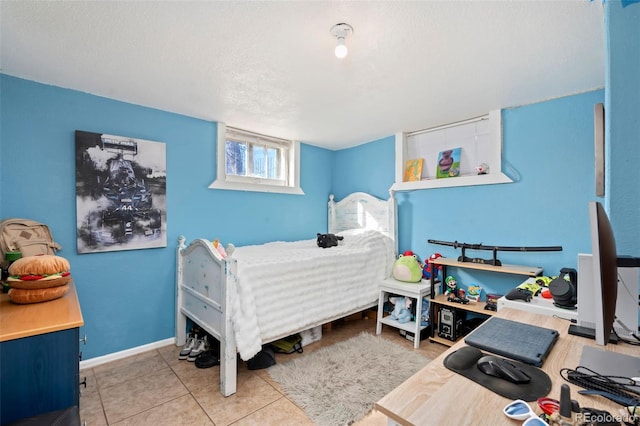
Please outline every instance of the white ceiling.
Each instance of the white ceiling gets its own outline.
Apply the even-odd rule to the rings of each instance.
[[[1,71],[6,74],[199,118],[332,149],[349,147],[405,131],[418,130],[478,116],[499,108],[517,106],[604,87],[605,71],[603,3],[589,0],[485,1],[68,1],[1,1]],[[345,40],[350,54],[340,61],[332,54],[336,41],[329,29],[340,21],[353,25],[354,33]]]

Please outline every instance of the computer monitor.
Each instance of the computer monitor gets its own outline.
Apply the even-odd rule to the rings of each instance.
[[[605,345],[610,342],[614,343],[618,340],[616,334],[612,333],[616,316],[618,285],[617,255],[614,235],[606,213],[600,202],[589,202],[589,212],[591,236],[592,256],[579,255],[578,286],[578,324],[569,326],[569,334],[595,339],[598,345]]]
[[[595,340],[598,345],[606,345],[609,341],[615,320],[618,283],[616,243],[611,225],[603,206],[598,202],[589,202],[591,230],[593,279],[594,286],[595,316]]]

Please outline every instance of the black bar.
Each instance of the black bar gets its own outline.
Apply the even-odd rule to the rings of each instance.
[[[573,324],[569,326],[568,332],[570,335],[574,335],[590,339],[595,340],[595,329],[590,328],[576,325],[577,324]],[[610,335],[609,343],[616,344],[618,343],[618,336],[612,331]]]
[[[471,263],[484,264],[496,266],[502,266],[502,265],[501,261],[494,257],[493,259],[473,258],[472,258],[465,256],[459,256],[457,260],[460,262],[467,262]]]
[[[625,267],[627,268],[640,267],[640,257],[634,257],[626,255],[622,255],[617,257],[617,267]]]
[[[450,246],[456,248],[479,250],[490,250],[495,252],[498,251],[518,251],[522,252],[543,251],[562,251],[562,246],[520,246],[522,247],[514,246],[493,246],[478,244],[460,243],[456,241],[452,242],[428,239],[427,242],[434,244]]]

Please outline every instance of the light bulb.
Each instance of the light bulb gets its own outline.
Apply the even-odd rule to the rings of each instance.
[[[336,47],[334,52],[336,57],[341,59],[347,56],[348,50],[345,44],[345,41],[343,37],[338,37],[338,43]]]

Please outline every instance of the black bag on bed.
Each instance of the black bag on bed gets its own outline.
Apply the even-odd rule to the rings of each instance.
[[[286,337],[276,341],[272,342],[271,345],[276,352],[290,354],[294,352],[303,353],[302,338],[300,334],[296,332],[296,334]]]
[[[261,351],[257,353],[254,357],[247,361],[246,362],[248,369],[251,370],[264,369],[276,364],[275,353],[273,349],[270,345],[264,345]]]

